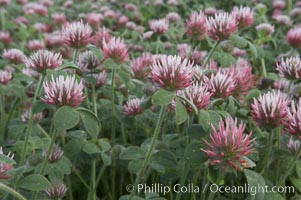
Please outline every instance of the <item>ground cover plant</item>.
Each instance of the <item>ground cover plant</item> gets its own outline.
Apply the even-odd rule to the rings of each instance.
[[[24,0],[0,0],[1,22],[0,43],[0,197],[4,200],[21,199],[39,200],[50,199],[87,200],[108,199],[158,200],[165,199],[270,200],[301,199],[301,150],[300,146],[301,132],[301,61],[299,56],[301,44],[301,1],[289,0],[254,0],[250,1],[232,0],[227,1],[211,0],[152,0],[148,1],[90,0],[59,1],[49,0],[30,1]]]

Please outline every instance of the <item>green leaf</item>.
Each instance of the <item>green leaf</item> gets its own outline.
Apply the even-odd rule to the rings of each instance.
[[[53,123],[56,129],[61,130],[65,130],[70,129],[77,125],[80,119],[79,113],[72,107],[66,106],[64,106],[57,110],[54,116]]]
[[[301,192],[301,180],[297,178],[289,177],[289,179],[292,183],[293,186],[300,192]]]
[[[163,106],[168,105],[171,103],[175,96],[176,95],[172,92],[164,90],[160,90],[156,92],[155,92],[152,97],[152,103],[155,105]]]
[[[133,159],[135,160],[131,160],[128,164],[128,170],[130,173],[137,174],[142,167],[143,163],[143,160],[139,159]]]
[[[119,157],[121,158],[119,159],[126,160],[131,160],[136,159],[145,158],[146,154],[140,147],[134,146],[130,146],[132,147],[129,147],[125,149],[121,152]]]
[[[264,200],[285,200],[285,198],[278,193],[274,192],[267,192],[266,194],[265,192]]]
[[[252,187],[259,187],[265,188],[265,181],[263,177],[258,173],[255,172],[251,170],[246,169],[245,168],[244,173],[247,179],[247,181],[251,188]],[[256,191],[256,194],[251,194],[250,192],[251,198],[251,199],[256,200],[264,200],[265,198],[265,193],[262,191]]]
[[[188,116],[186,107],[182,104],[182,103],[177,97],[176,99],[176,121],[177,125],[181,124],[185,122]]]
[[[258,57],[258,53],[256,48],[255,45],[250,42],[248,42],[249,48],[251,52],[255,59]]]
[[[88,47],[93,53],[97,58],[99,61],[102,61],[103,57],[103,55],[101,51],[98,49],[100,48],[98,48],[94,45],[89,44]]]
[[[109,142],[108,143],[108,139],[102,138],[103,139],[99,139],[97,140],[98,146],[99,147],[100,147],[103,152],[106,152],[110,150],[111,148],[111,146]]]
[[[14,160],[7,156],[3,154],[0,154],[0,163],[9,164],[16,164],[16,162]]]
[[[14,80],[23,81],[27,82],[31,82],[35,81],[35,79],[25,74],[19,73],[20,74],[16,74],[14,77]]]
[[[118,64],[113,61],[115,60],[113,60],[109,58],[108,59],[107,58],[103,64],[104,65],[106,69],[118,69],[119,67],[119,65]]]
[[[80,73],[81,75],[83,73],[80,68],[76,65],[74,63],[70,62],[70,63],[63,64],[63,65],[57,68],[57,71],[61,71],[65,69],[73,69]]]
[[[34,191],[40,191],[45,190],[51,187],[51,185],[49,181],[43,176],[38,174],[32,174],[28,176],[19,181],[18,187],[22,188],[23,189]]]
[[[235,46],[239,48],[243,48],[247,46],[248,44],[248,40],[245,39],[235,34],[232,34],[230,37],[230,39],[234,46]]]
[[[92,143],[88,143],[85,145],[84,146],[82,150],[86,153],[89,154],[97,154],[102,152],[98,147],[97,145],[91,142]]]
[[[53,108],[53,105],[47,104],[42,101],[43,100],[39,100],[33,105],[32,110],[32,112],[35,114],[43,111],[48,108]]]
[[[251,89],[246,97],[246,100],[250,101],[248,100],[253,100],[254,96],[256,99],[261,93],[261,91],[257,89],[252,89],[252,91]]]
[[[131,76],[130,73],[122,68],[121,68],[118,73],[119,73],[119,76],[122,81],[126,84],[131,80]]]
[[[106,154],[102,152],[101,155],[102,161],[103,161],[105,166],[108,166],[112,164],[112,160],[111,157]]]
[[[184,154],[185,159],[187,160],[190,165],[197,168],[198,167],[203,164],[207,160],[207,156],[201,151],[201,148],[205,146],[199,141],[194,141],[186,147]]]
[[[96,115],[89,110],[82,108],[78,108],[77,110],[80,116],[86,130],[92,138],[97,138],[97,137],[99,133],[101,128],[100,127],[100,123]]]

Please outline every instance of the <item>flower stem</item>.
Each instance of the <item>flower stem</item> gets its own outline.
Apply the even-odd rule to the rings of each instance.
[[[298,151],[295,155],[295,156],[289,165],[288,169],[286,170],[284,174],[280,179],[277,184],[277,185],[281,185],[285,180],[291,172],[299,158],[300,158],[301,154],[301,146]]]
[[[46,167],[47,164],[53,148],[55,141],[57,133],[57,132],[55,129],[52,135],[51,142],[47,151],[47,154],[43,162],[42,167],[40,171],[40,174],[43,175],[45,171]]]
[[[261,58],[262,74],[263,77],[267,77],[266,66],[265,67],[265,62],[264,58]]]
[[[281,148],[281,128],[278,128],[277,131],[277,149],[280,150]],[[280,171],[280,161],[281,160],[277,159],[276,165],[276,169],[275,184],[278,180]]]
[[[1,27],[2,31],[5,31],[5,9],[3,8],[1,8]]]
[[[269,165],[269,161],[272,147],[273,137],[273,130],[272,133],[268,133],[267,149],[266,150],[264,161],[263,165],[264,165],[261,173],[264,173],[268,167]]]
[[[156,47],[155,54],[158,54],[159,52],[159,45],[161,41],[161,36],[159,35],[157,36]]]
[[[133,196],[136,192],[137,187],[141,180],[144,178],[145,172],[150,162],[150,159],[152,155],[154,147],[160,132],[161,127],[163,120],[167,107],[168,106],[162,106],[160,112],[159,117],[156,125],[151,143],[146,157],[143,162],[142,168],[141,169],[137,175],[134,186],[135,190],[131,193],[130,199],[132,200],[133,198]]]
[[[186,160],[184,160],[185,164],[184,164],[182,176],[180,182],[180,186],[184,186],[188,172],[189,172],[189,168],[187,163]],[[180,200],[181,198],[182,193],[180,191],[178,194],[177,192],[176,199],[176,200]]]
[[[33,118],[34,114],[32,111],[32,109],[36,102],[37,97],[40,95],[41,88],[45,77],[45,75],[43,74],[40,79],[38,84],[37,89],[35,93],[32,106],[30,112],[30,116],[29,120],[28,125],[25,136],[25,141],[22,152],[21,160],[20,165],[22,166],[24,164],[26,155],[28,142],[31,131],[32,126],[33,122]]]
[[[112,116],[112,131],[111,140],[114,141],[115,139],[116,130],[115,123],[115,118],[116,114],[115,107],[115,93],[114,89],[115,85],[115,73],[116,73],[115,69],[112,70],[111,87],[111,94]]]
[[[24,197],[19,193],[13,189],[6,185],[0,182],[0,190],[2,190],[8,193],[12,194],[12,195],[20,200],[26,200],[26,198]]]
[[[72,59],[74,64],[76,64],[76,62],[78,54],[78,49],[74,49],[73,58]]]
[[[210,51],[203,65],[204,69],[208,63],[209,63],[210,59],[218,45],[219,45],[219,43],[217,40],[216,42]]]

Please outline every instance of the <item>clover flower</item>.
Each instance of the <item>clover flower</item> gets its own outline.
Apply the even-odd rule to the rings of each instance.
[[[192,83],[192,78],[194,74],[194,71],[192,67],[192,63],[190,63],[187,59],[183,59],[179,56],[170,56],[162,55],[155,59],[154,58],[154,63],[150,66],[151,70],[151,75],[153,82],[157,83],[158,84],[163,88],[167,90],[174,91],[184,89],[191,85]]]
[[[85,97],[83,93],[83,89],[84,87],[83,83],[76,80],[75,76],[71,76],[69,75],[65,76],[61,75],[57,77],[55,79],[53,75],[52,76],[50,81],[45,81],[43,84],[45,95],[45,96],[41,98],[45,103],[60,106],[68,106],[75,107],[79,106],[82,101],[83,101]]]
[[[268,129],[272,129],[278,126],[279,125],[284,124],[288,114],[287,108],[289,101],[287,96],[283,93],[278,90],[278,91],[273,90],[268,92],[269,93],[261,94],[258,99],[254,98],[254,102],[251,105],[251,114],[254,120],[257,124],[259,126]]]
[[[289,29],[289,31],[287,33],[287,40],[289,44],[296,48],[297,48],[301,47],[301,27],[296,27]]]
[[[67,23],[62,29],[62,36],[64,43],[70,47],[74,48],[78,48],[76,49],[83,47],[87,45],[90,39],[92,31],[92,29],[88,24],[84,24],[82,21],[78,21],[78,22]]]
[[[290,80],[295,80],[300,78],[301,76],[301,62],[299,57],[297,57],[299,56],[295,57],[285,58],[287,59],[282,58],[282,59],[280,62],[276,63],[277,68],[276,69],[279,73],[280,76]]]
[[[124,114],[128,116],[132,116],[140,114],[144,111],[143,110],[141,106],[141,102],[143,101],[143,97],[142,99],[136,98],[130,100],[123,106],[124,110]]]
[[[105,59],[109,58],[113,59],[116,63],[121,63],[125,62],[128,57],[128,49],[125,44],[123,39],[122,39],[118,37],[113,37],[108,41],[103,40],[102,47],[102,51],[104,58]]]
[[[209,36],[210,37],[218,41],[222,41],[228,39],[233,32],[234,34],[237,30],[237,23],[234,15],[227,13],[218,13],[213,17],[209,17],[206,22],[207,26],[207,32]]]
[[[245,168],[253,167],[246,158],[246,157],[254,152],[253,146],[255,138],[251,139],[252,133],[248,134],[244,134],[245,129],[245,125],[242,121],[239,125],[237,119],[233,119],[228,116],[224,122],[221,118],[217,129],[212,125],[213,132],[210,135],[210,142],[204,140],[205,144],[207,145],[207,149],[201,149],[208,157],[211,165],[221,167],[225,171],[230,171],[234,170],[241,171]]]
[[[186,33],[190,36],[199,40],[205,39],[204,38],[207,32],[206,19],[206,17],[203,12],[198,12],[200,13],[194,12],[190,15],[189,19],[186,22]]]
[[[208,91],[208,89],[207,85],[199,84],[200,83],[195,83],[183,90],[178,91],[177,94],[179,97],[183,97],[187,99],[192,103],[193,103],[198,110],[203,109],[208,107],[210,103],[210,98],[212,94]],[[189,112],[193,112],[193,109],[191,105],[184,100],[181,99],[182,102],[186,107]]]

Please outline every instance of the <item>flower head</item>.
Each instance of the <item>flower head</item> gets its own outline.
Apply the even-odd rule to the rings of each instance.
[[[132,116],[140,114],[144,111],[143,110],[141,106],[141,102],[143,101],[143,97],[142,99],[136,98],[130,100],[124,105],[123,109],[124,107],[124,114],[128,116]]]
[[[22,122],[27,123],[29,122],[30,118],[31,110],[31,106],[30,106],[22,113],[21,118]],[[44,116],[42,112],[37,113],[33,114],[33,121],[37,123],[41,121],[42,120]]]
[[[86,51],[82,53],[78,56],[77,64],[81,69],[82,71],[87,72],[94,69],[98,66],[99,66],[100,62],[92,51]]]
[[[15,64],[19,64],[24,62],[26,58],[25,54],[20,50],[18,49],[5,49],[3,53],[3,57],[11,62]]]
[[[87,21],[90,26],[98,28],[96,27],[99,27],[100,24],[102,19],[103,19],[103,15],[98,13],[89,13],[87,16]]]
[[[190,63],[187,59],[183,59],[179,56],[171,56],[161,55],[158,59],[157,58],[151,66],[150,65],[151,71],[151,76],[153,81],[158,84],[164,89],[172,91],[184,89],[192,84],[192,78],[194,74],[194,71],[192,67],[192,63]]]
[[[64,151],[57,145],[54,145],[53,149],[52,150],[48,160],[50,163],[54,163],[59,161],[59,159],[60,161],[63,155],[64,155]],[[47,153],[47,151],[44,151],[42,154],[43,157],[46,157]]]
[[[86,46],[89,41],[90,37],[91,37],[92,29],[88,24],[85,24],[81,21],[77,22],[68,23],[63,27],[62,32],[62,37],[64,41],[65,44],[73,48],[80,48]]]
[[[181,19],[181,17],[178,13],[174,12],[171,12],[166,15],[166,19],[170,22],[177,21]]]
[[[31,15],[35,14],[38,15],[43,16],[47,16],[48,14],[48,8],[45,6],[41,4],[35,3],[27,3],[23,8],[24,13]]]
[[[278,91],[273,90],[268,92],[269,93],[261,94],[258,99],[254,98],[254,102],[251,105],[251,114],[253,118],[258,125],[259,126],[268,129],[272,129],[276,127],[281,124],[284,124],[288,114],[287,112],[287,108],[289,101],[287,96],[283,93],[278,90]]]
[[[206,153],[212,166],[217,166],[221,167],[225,171],[229,171],[234,170],[241,171],[245,168],[252,167],[252,166],[245,157],[249,155],[254,152],[253,145],[255,138],[251,139],[252,133],[248,134],[244,134],[245,129],[245,125],[242,121],[238,126],[237,119],[233,120],[231,117],[227,117],[225,122],[221,119],[217,130],[212,124],[213,131],[210,135],[210,143],[206,140],[204,141],[207,146],[207,150],[201,149],[201,150]]]
[[[61,106],[68,106],[77,107],[83,101],[85,97],[83,93],[83,90],[84,86],[81,80],[79,83],[74,76],[67,75],[66,77],[62,75],[61,75],[56,78],[55,79],[53,75],[52,76],[50,81],[45,81],[43,84],[45,95],[42,99],[45,103],[50,104]]]
[[[232,13],[234,16],[238,24],[238,27],[241,28],[246,28],[251,26],[254,22],[254,11],[249,7],[245,7],[242,6],[238,7],[234,7],[232,11]]]
[[[297,154],[298,151],[300,147],[300,140],[293,140],[293,139],[291,136],[288,144],[288,146],[287,144],[289,150],[292,152],[290,153]]]
[[[287,40],[289,44],[296,48],[297,48],[301,47],[301,27],[293,27],[295,28],[291,28],[287,33]]]
[[[193,84],[185,89],[186,90],[181,90],[177,92],[177,95],[181,97],[184,97],[194,104],[195,106],[198,110],[206,108],[209,106],[210,102],[211,93],[208,90],[208,89],[207,85],[199,84],[200,83],[195,83]],[[182,100],[182,102],[186,107],[189,112],[193,112],[193,109],[191,105],[186,102],[187,101]]]
[[[277,68],[276,69],[279,73],[280,76],[290,80],[295,80],[300,78],[301,76],[301,62],[299,57],[289,57],[291,58],[286,58],[285,61],[282,57],[282,60],[280,62],[276,63]]]
[[[13,77],[12,71],[6,70],[0,70],[0,83],[6,85]]]
[[[272,35],[272,34],[274,31],[274,26],[270,24],[266,23],[263,23],[258,25],[257,24],[256,29],[259,34],[268,35]]]
[[[125,44],[123,40],[124,39],[113,37],[108,41],[103,40],[102,47],[102,52],[105,59],[109,58],[113,59],[116,63],[121,63],[125,62],[128,57],[128,49]]]
[[[0,163],[0,180],[3,179],[9,179],[10,177],[10,176],[6,174],[13,168],[13,165],[12,164]],[[11,159],[13,159],[14,155],[14,153],[13,155],[10,151],[8,154],[9,155],[4,155],[10,158]],[[2,155],[4,154],[1,146],[0,148],[0,154]]]
[[[101,48],[102,48],[103,41],[107,42],[105,43],[109,42],[112,37],[110,34],[109,30],[105,28],[102,28],[98,30],[95,34],[90,40],[91,43]]]
[[[219,70],[216,74],[211,74],[211,78],[205,77],[205,82],[207,85],[209,90],[215,98],[224,98],[233,94],[236,88],[237,83],[236,82],[235,78],[232,73]]]
[[[189,19],[186,22],[186,33],[190,36],[199,40],[200,40],[204,39],[206,32],[207,34],[206,17],[203,12],[198,12],[200,13],[194,12],[190,15]]]
[[[289,133],[295,135],[300,138],[301,138],[301,99],[299,99],[299,101],[297,105],[296,106],[295,102],[292,102],[292,105],[290,109],[287,109],[288,115],[288,121],[285,125],[285,126]]]
[[[25,61],[25,65],[29,68],[33,69],[39,72],[45,72],[46,69],[54,69],[61,65],[63,61],[60,53],[54,53],[47,50],[39,50],[34,53]]]
[[[48,189],[45,191],[48,197],[52,199],[60,199],[64,197],[68,189],[66,185],[62,182],[58,180],[52,181],[52,187],[49,189]]]
[[[57,24],[62,25],[66,23],[67,23],[67,19],[65,14],[63,13],[54,13],[53,15],[52,13],[52,18],[56,25]]]
[[[135,59],[131,61],[131,67],[134,73],[135,77],[136,78],[141,80],[145,80],[147,77],[149,73],[149,68],[152,63],[153,63],[153,59],[151,54],[143,54],[142,56]]]
[[[42,50],[45,49],[45,45],[43,41],[37,40],[30,40],[32,41],[28,41],[27,46],[28,49],[32,51]]]
[[[9,32],[4,31],[0,31],[0,42],[1,42],[7,46],[10,44],[11,40],[11,36]]]
[[[234,34],[237,30],[237,23],[234,15],[227,13],[218,13],[213,17],[209,17],[206,22],[207,25],[208,35],[212,38],[218,41],[222,41],[228,39],[233,32]]]
[[[161,19],[159,20],[151,20],[149,23],[150,29],[154,32],[158,34],[163,34],[168,31],[169,25],[168,21],[165,19]]]

